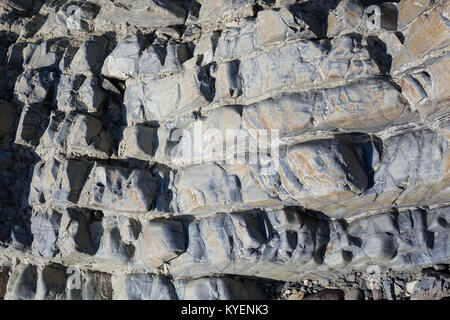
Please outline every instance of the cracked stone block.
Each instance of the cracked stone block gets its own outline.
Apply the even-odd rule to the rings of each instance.
[[[57,83],[55,96],[56,104],[59,110],[67,112],[74,111],[79,111],[94,114],[100,114],[102,107],[106,104],[107,96],[107,92],[100,86],[98,77],[86,77],[79,75],[68,75],[62,74]]]
[[[298,19],[286,8],[271,10],[263,10],[258,12],[256,19],[248,19],[243,26],[237,27],[225,27],[217,43],[217,51],[214,58],[218,60],[229,59],[237,59],[261,49],[270,45],[280,43],[286,40],[301,39],[311,39],[316,37],[308,28],[308,27],[302,20]]]
[[[66,300],[66,274],[65,269],[60,267],[56,265],[45,265],[38,273],[38,277],[36,287],[36,291],[35,300]]]
[[[425,55],[437,50],[443,49],[449,45],[450,34],[450,30],[448,23],[449,5],[447,1],[440,1],[429,13],[420,15],[412,24],[407,27],[405,38],[405,47],[411,60],[415,60],[424,57]]]
[[[16,266],[13,269],[8,282],[4,299],[7,300],[34,300],[36,295],[38,275],[38,271],[37,266],[30,264],[25,263],[21,263]]]
[[[125,80],[132,78],[145,76],[154,77],[164,74],[179,72],[183,70],[182,64],[192,57],[190,50],[186,44],[170,43],[165,43],[158,39],[149,44],[149,40],[139,35],[135,35],[121,41],[113,51],[106,59],[102,68],[102,74],[107,77]]]
[[[230,278],[202,278],[197,280],[187,281],[178,281],[174,283],[180,300],[257,300],[264,299],[265,295],[263,287],[254,281],[237,280]]]
[[[202,35],[195,47],[193,56],[201,59],[200,65],[204,66],[214,61],[214,56],[217,49],[219,40],[219,36],[218,32],[212,32],[210,33],[206,33]]]
[[[179,256],[186,248],[184,227],[182,223],[178,221],[153,220],[143,225],[142,233],[139,239],[139,244],[137,254],[144,264],[151,267],[158,267],[167,262]]]
[[[48,152],[51,150],[58,150],[63,153],[73,156],[80,155],[106,159],[113,153],[112,141],[107,132],[103,127],[101,121],[96,118],[82,114],[78,114],[73,112],[66,115],[57,112],[53,112],[50,117],[49,124],[41,139],[38,152]]]
[[[201,5],[196,23],[205,25],[213,28],[220,24],[225,23],[228,19],[239,18],[245,18],[254,15],[253,8],[254,0],[233,0],[229,1],[225,0],[221,0],[219,1],[208,1],[201,3]]]
[[[79,89],[83,83],[85,79],[85,77],[81,75],[73,75],[61,74],[55,87],[56,87],[54,99],[55,99],[55,103],[58,107],[59,110],[63,111],[67,111],[71,110],[76,103],[76,96]]]
[[[95,24],[106,24],[108,23],[116,25],[128,23],[136,27],[148,28],[152,28],[183,24],[187,15],[186,9],[187,1],[179,1],[175,2],[164,0],[160,1],[156,0],[147,1],[143,0],[117,0],[115,1],[105,1],[104,5],[102,5],[100,12],[95,21]]]
[[[399,20],[399,29],[403,29],[406,26],[412,22],[417,18],[424,12],[432,8],[438,1],[432,0],[403,0],[398,4]]]
[[[376,34],[380,32],[380,30],[397,30],[397,7],[388,3],[378,3],[376,4],[380,11],[380,29],[375,29],[372,25],[372,21],[368,20],[366,11],[369,7],[369,5],[356,0],[346,0],[340,1],[335,9],[329,12],[327,20],[327,37],[335,37],[341,34],[356,33],[365,34],[369,33]]]
[[[313,208],[323,201],[336,201],[340,199],[350,199],[355,197],[366,190],[368,183],[367,175],[356,155],[354,146],[339,140],[325,140],[300,144],[290,148],[286,154],[266,160],[260,158],[257,164],[231,164],[227,165],[209,164],[196,165],[177,172],[173,181],[173,196],[171,205],[174,212],[204,212],[215,208],[220,210],[231,207],[259,206],[273,206],[281,203],[286,205],[301,204]]]
[[[106,273],[87,270],[83,272],[83,278],[84,282],[80,298],[83,300],[112,300],[113,294],[113,289],[111,281],[111,275]]]
[[[379,169],[375,171],[374,178],[375,183],[374,187],[377,192],[396,190],[398,195],[395,201],[398,205],[402,205],[418,203],[424,203],[435,197],[439,199],[439,193],[443,193],[441,196],[445,197],[445,188],[448,187],[448,164],[449,158],[448,147],[448,143],[446,139],[428,130],[423,130],[392,137],[386,142],[384,151]]]
[[[67,153],[74,154],[89,155],[98,158],[108,158],[112,153],[112,143],[107,133],[102,126],[102,122],[96,118],[80,114],[78,114],[73,119],[72,125],[68,134],[66,142],[67,144]]]
[[[380,71],[376,63],[370,56],[365,38],[349,35],[330,40],[310,41],[302,40],[288,44],[281,48],[259,54],[255,57],[244,60],[239,60],[218,65],[217,70],[216,90],[215,101],[226,101],[232,104],[248,104],[248,101],[260,100],[282,90],[304,89],[339,81],[345,81],[345,79],[379,74]]]
[[[128,124],[150,121],[156,121],[175,113],[185,112],[191,110],[200,105],[206,104],[210,101],[212,88],[211,87],[209,74],[202,68],[197,67],[179,74],[159,79],[151,79],[146,81],[140,80],[127,80],[126,85],[126,90],[124,96],[124,105],[126,109],[127,119]]]
[[[36,256],[40,256],[50,258],[54,257],[58,252],[57,243],[62,214],[52,210],[46,211],[39,211],[34,214],[31,219],[31,232],[33,235],[32,251]]]
[[[382,149],[380,154],[369,161],[366,166],[371,187],[357,198],[339,201],[339,206],[329,204],[313,208],[336,217],[347,217],[373,210],[391,209],[393,205],[401,208],[425,204],[431,205],[446,201],[449,193],[448,166],[448,144],[447,139],[427,129],[395,135],[382,141]],[[366,157],[379,148],[375,145],[366,152]]]
[[[62,256],[66,259],[77,259],[77,257],[83,257],[83,255],[94,256],[98,250],[103,233],[103,229],[102,225],[103,213],[96,211],[71,209],[69,208],[64,211],[62,215],[58,240],[58,245]]]
[[[170,262],[170,270],[175,277],[194,277],[218,273],[248,275],[252,274],[273,279],[286,279],[294,276],[305,270],[312,270],[319,264],[317,255],[327,245],[329,234],[327,222],[301,214],[298,210],[291,209],[284,209],[265,213],[260,211],[233,214],[220,214],[189,224],[188,229],[188,236],[189,242],[186,252],[179,257]]]
[[[447,71],[450,66],[450,57],[447,53],[445,56],[431,60],[423,71],[417,71],[402,78],[399,82],[403,93],[409,103],[417,109],[422,118],[429,122],[449,114],[448,105],[450,97],[447,88],[445,84],[449,82],[450,78]]]
[[[112,210],[134,212],[146,212],[150,210],[157,195],[159,189],[157,180],[148,171],[137,169],[133,170],[121,168],[117,168],[95,164],[85,185],[81,193],[79,204],[86,206],[92,206],[102,208],[107,208]]]
[[[120,221],[115,217],[105,216],[102,221],[103,235],[102,235],[98,250],[95,255],[96,260],[101,259],[113,263],[127,265],[127,263],[132,263],[135,253],[135,247],[134,242],[137,237],[136,223],[133,219],[129,219],[123,216],[122,216]]]
[[[15,143],[29,147],[34,147],[39,144],[39,140],[45,131],[45,127],[48,121],[48,118],[46,114],[45,110],[38,105],[27,105],[23,107],[21,115],[19,121],[18,127],[16,132]]]
[[[69,33],[75,33],[80,32],[85,33],[93,30],[94,26],[93,22],[99,11],[99,8],[95,4],[83,1],[69,1],[49,8],[49,13],[44,23],[37,33],[42,34],[52,34],[65,36]]]
[[[446,264],[449,260],[449,249],[446,241],[449,231],[447,222],[442,218],[449,211],[447,207],[427,211],[421,210],[408,210],[397,213],[386,212],[356,219],[349,223],[342,220],[330,220],[319,217],[313,212],[306,212],[298,208],[270,211],[257,211],[222,214],[191,222],[188,226],[188,246],[184,253],[170,262],[170,269],[174,278],[196,277],[217,274],[257,275],[263,278],[277,279],[286,281],[343,272],[365,271],[368,267],[375,264],[382,268],[387,268],[399,271],[414,270],[429,267],[436,264]],[[428,225],[426,221],[440,219],[442,225],[437,229]],[[436,247],[437,242],[445,245]]]
[[[79,49],[75,54],[71,62],[70,67],[70,71],[77,73],[85,73],[90,72],[94,74],[99,74],[101,70],[104,61],[107,55],[107,51],[109,43],[105,37],[89,36]]]
[[[15,85],[14,92],[16,96],[19,101],[25,104],[39,104],[44,102],[53,86],[56,79],[56,73],[49,71],[28,70],[21,74],[18,79]]]
[[[127,300],[178,300],[177,294],[173,285],[166,277],[162,276],[147,274],[130,274],[118,277],[115,279],[116,283],[114,293],[114,299]]]
[[[215,164],[209,165],[199,165],[191,167],[177,173],[174,178],[173,196],[171,203],[172,210],[176,212],[190,212],[200,208],[205,211],[213,208],[227,205],[231,206],[242,201],[241,195],[240,184],[237,176],[233,175],[228,175],[226,171],[221,167]]]
[[[46,161],[40,162],[35,166],[33,174],[32,183],[33,187],[30,192],[29,201],[32,204],[36,203],[55,202],[68,202],[77,203],[84,184],[90,171],[88,163],[81,161],[73,160],[69,160],[59,157],[54,157]]]
[[[44,41],[35,47],[32,54],[24,66],[25,68],[30,69],[53,70],[57,69],[66,47],[68,44],[66,40],[48,40]]]
[[[136,126],[128,127],[124,129],[123,136],[123,140],[122,142],[124,146],[126,156],[129,158],[133,158],[141,160],[150,160],[153,156],[159,144],[157,132],[159,130],[156,128],[146,127],[138,125]]]
[[[331,89],[325,89],[305,94],[291,94],[265,100],[243,108],[243,119],[247,128],[255,129],[279,130],[280,136],[292,136],[314,130],[324,130],[338,128],[344,130],[350,130],[362,132],[376,132],[396,123],[406,122],[408,110],[407,103],[400,92],[391,84],[387,82],[372,79]]]
[[[98,78],[94,77],[92,78],[86,78],[83,83],[78,89],[77,102],[80,106],[76,109],[90,113],[98,113],[106,101],[107,95],[105,91],[99,84]]]

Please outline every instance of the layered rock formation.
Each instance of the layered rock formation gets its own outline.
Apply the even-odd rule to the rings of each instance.
[[[0,87],[0,299],[243,299],[302,298],[304,294],[320,294],[309,298],[439,299],[450,295],[447,271],[450,263],[450,159],[449,56],[450,26],[448,1],[292,0],[179,0],[95,0],[83,1],[7,0],[0,3],[0,70],[3,76]],[[346,292],[322,291],[338,286]]]

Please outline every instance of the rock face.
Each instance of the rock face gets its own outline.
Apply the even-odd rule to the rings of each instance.
[[[0,299],[52,300],[263,299],[317,300],[408,299],[443,299],[449,297],[450,233],[450,107],[449,92],[450,44],[449,1],[403,0],[394,2],[358,0],[296,1],[234,0],[144,0],[33,1],[5,0],[0,5],[0,145]]]

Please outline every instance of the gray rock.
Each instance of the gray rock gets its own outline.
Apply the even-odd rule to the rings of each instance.
[[[108,77],[124,80],[137,77],[155,77],[170,73],[179,72],[183,70],[182,64],[192,56],[190,50],[186,44],[166,43],[156,40],[149,44],[149,40],[139,35],[135,35],[121,41],[111,54],[106,58],[102,70],[102,74]]]
[[[38,275],[36,290],[35,300],[66,300],[66,273],[64,269],[57,266],[47,265],[41,270],[39,270]]]
[[[107,1],[102,7],[99,14],[96,19],[95,23],[100,25],[105,23],[118,24],[122,24],[129,23],[134,26],[138,27],[149,28],[162,27],[166,26],[183,24],[184,21],[187,15],[186,8],[187,1],[182,1],[172,2],[164,0],[160,1],[156,0],[147,1],[139,0],[118,0],[113,2]]]
[[[16,96],[19,101],[25,104],[39,104],[44,102],[53,86],[56,79],[56,72],[46,71],[28,70],[21,74],[18,79],[15,86],[14,91]]]
[[[252,281],[238,281],[231,278],[201,278],[201,279],[190,281],[179,281],[174,284],[179,298],[181,300],[255,300],[264,299],[265,295],[263,287]]]
[[[86,73],[90,72],[94,74],[99,74],[101,70],[104,61],[106,57],[109,43],[106,37],[89,36],[76,53],[71,61],[70,70],[76,73]]]
[[[31,230],[33,237],[32,251],[34,255],[50,258],[54,257],[58,251],[56,243],[58,239],[59,231],[61,220],[62,215],[56,211],[48,210],[47,212],[43,211],[39,211],[34,214],[31,219]]]
[[[16,133],[15,143],[29,147],[36,146],[39,144],[39,140],[45,131],[45,127],[48,121],[47,117],[44,110],[38,105],[25,105],[22,110],[22,111]]]
[[[95,26],[93,22],[99,11],[99,7],[92,3],[83,1],[67,1],[67,2],[53,6],[48,9],[49,13],[45,21],[45,22],[39,30],[39,34],[54,34],[60,36],[67,36],[68,33],[85,33],[93,30]]]
[[[310,41],[302,40],[288,44],[281,48],[262,53],[253,58],[243,59],[229,63],[219,64],[217,70],[216,90],[215,101],[226,101],[232,104],[248,104],[248,101],[256,102],[255,100],[269,97],[274,93],[288,89],[289,91],[313,88],[319,86],[325,86],[330,83],[347,79],[379,74],[379,69],[376,63],[369,55],[366,39],[350,35],[347,35],[330,40]]]
[[[149,274],[131,274],[123,277],[121,280],[121,285],[115,295],[115,299],[140,300],[177,300],[177,294],[173,285],[167,278],[160,276],[153,276]]]
[[[142,259],[144,265],[152,267],[158,267],[167,262],[179,256],[186,248],[184,227],[181,222],[177,221],[154,220],[144,224],[141,236],[139,238],[139,243],[137,251],[138,259]]]
[[[21,263],[13,269],[13,270],[9,278],[4,299],[7,300],[32,300],[35,298],[37,286],[38,271],[36,266],[31,264]]]
[[[57,201],[78,203],[79,197],[89,173],[89,164],[83,161],[69,160],[59,157],[53,157],[48,161],[44,161],[37,164],[34,170],[33,175],[32,182],[34,186],[30,192],[29,201],[31,204]]]
[[[158,191],[158,182],[150,173],[144,170],[133,170],[104,166],[96,163],[93,168],[87,181],[81,193],[79,204],[85,206],[90,206],[102,208],[108,208],[112,210],[134,212],[148,212],[153,204]]]
[[[172,114],[184,112],[192,110],[197,106],[208,103],[211,99],[212,91],[210,76],[206,70],[197,67],[179,74],[159,79],[139,80],[127,80],[126,85],[126,90],[124,96],[124,105],[126,109],[128,124],[149,121],[157,121]]]
[[[128,158],[133,158],[143,160],[151,160],[158,146],[157,128],[146,127],[138,125],[136,126],[128,127],[124,129],[123,136],[123,148],[125,149],[125,153]]]
[[[94,256],[98,250],[103,232],[103,228],[101,222],[104,215],[100,212],[84,210],[66,209],[62,215],[58,243],[62,256],[68,259],[76,259],[85,255]]]

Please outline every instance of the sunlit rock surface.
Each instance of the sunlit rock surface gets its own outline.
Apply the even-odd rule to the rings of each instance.
[[[178,0],[95,0],[79,1],[7,0],[0,2],[0,282],[0,299],[52,300],[301,299],[441,299],[450,296],[448,270],[450,263],[450,89],[450,14],[448,0],[403,0],[392,2],[361,0]]]

